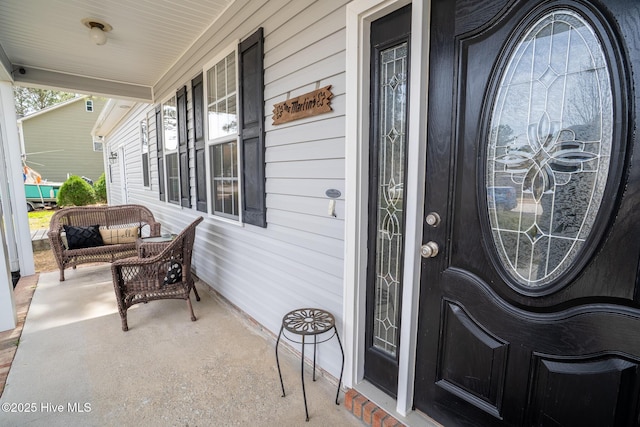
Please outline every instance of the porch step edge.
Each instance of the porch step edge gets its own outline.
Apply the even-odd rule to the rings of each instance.
[[[405,424],[401,422],[354,389],[351,388],[347,390],[345,395],[344,404],[347,410],[358,419],[362,421],[364,425],[376,427],[398,427],[405,426]]]

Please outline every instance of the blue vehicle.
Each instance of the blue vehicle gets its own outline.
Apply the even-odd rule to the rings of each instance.
[[[507,211],[514,209],[517,205],[516,191],[514,187],[506,186],[487,187],[487,201],[489,209],[495,209]]]

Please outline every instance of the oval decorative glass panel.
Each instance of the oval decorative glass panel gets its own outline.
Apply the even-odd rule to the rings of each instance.
[[[529,289],[536,289],[552,283],[570,268],[580,253],[591,231],[601,204],[609,171],[613,129],[613,112],[610,76],[600,42],[593,28],[575,11],[560,9],[548,13],[528,28],[507,60],[496,95],[489,129],[486,165],[486,195],[493,240],[502,265],[516,283]]]

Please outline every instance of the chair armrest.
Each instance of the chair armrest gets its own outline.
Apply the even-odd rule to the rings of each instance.
[[[62,241],[61,234],[59,230],[49,230],[47,234],[51,244],[57,244],[62,245]]]
[[[64,245],[60,230],[52,230],[47,233],[49,240],[50,246],[56,258],[62,257],[63,252],[67,249]]]

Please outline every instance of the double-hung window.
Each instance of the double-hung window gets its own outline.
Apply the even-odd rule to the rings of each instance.
[[[210,213],[215,216],[266,228],[266,216],[264,122],[264,79],[263,68],[264,46],[263,29],[259,28],[256,32],[246,38],[236,47],[230,47],[204,67],[202,74],[191,81],[194,122],[193,126],[196,206],[197,210]]]
[[[176,97],[174,96],[162,104],[162,126],[164,146],[164,161],[166,172],[167,201],[171,203],[180,204],[180,180],[179,169],[178,146],[178,131],[177,114]]]
[[[236,50],[234,49],[223,57],[215,60],[205,70],[206,110],[206,119],[209,165],[209,176],[211,203],[210,208],[214,215],[236,220],[240,220],[238,133],[238,119],[237,102],[238,98],[237,81]]]

